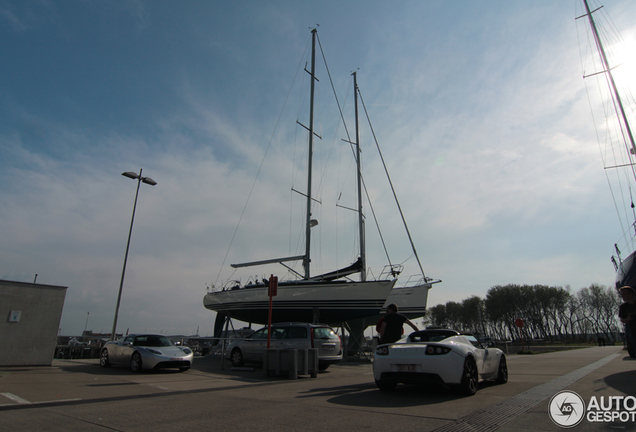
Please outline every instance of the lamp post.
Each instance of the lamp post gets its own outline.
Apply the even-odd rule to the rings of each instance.
[[[83,337],[82,341],[85,342],[87,327],[88,322],[89,318],[89,312],[87,312],[87,317],[85,325],[84,334],[83,332]]]
[[[113,325],[111,339],[113,342],[116,338],[116,328],[118,317],[118,313],[120,305],[127,261],[135,214],[140,184],[143,183],[153,186],[157,184],[154,180],[149,177],[142,177],[142,170],[141,168],[139,174],[132,172],[124,172],[122,175],[129,178],[138,180],[138,182],[134,204],[130,227],[124,261],[121,278],[116,308]]]

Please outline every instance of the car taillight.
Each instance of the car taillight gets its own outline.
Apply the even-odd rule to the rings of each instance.
[[[448,354],[451,350],[450,348],[438,346],[430,345],[426,348],[425,354],[428,355],[443,355]]]
[[[312,328],[310,333],[311,337],[311,347],[313,350],[314,346],[314,329]]]
[[[381,346],[376,349],[376,355],[387,355],[389,354],[389,350],[388,346]]]

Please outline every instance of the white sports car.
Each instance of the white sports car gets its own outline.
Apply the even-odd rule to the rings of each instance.
[[[373,365],[374,378],[379,390],[393,390],[398,383],[413,384],[422,384],[435,382],[458,386],[464,394],[475,395],[479,379],[493,380],[501,384],[508,382],[508,370],[504,353],[496,348],[486,348],[472,335],[461,334],[454,330],[430,329],[411,333],[407,338],[395,343],[379,345],[376,350]]]
[[[100,365],[105,368],[114,364],[128,366],[134,372],[138,372],[144,369],[178,368],[182,372],[190,369],[193,359],[193,351],[187,347],[175,346],[166,336],[155,334],[131,334],[124,337],[115,342],[108,342],[102,349],[100,355]]]

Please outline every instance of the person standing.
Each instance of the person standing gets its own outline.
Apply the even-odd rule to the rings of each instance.
[[[419,331],[418,327],[403,315],[398,313],[398,307],[394,304],[390,304],[387,308],[387,312],[382,322],[380,332],[380,343],[383,344],[396,342],[401,338],[403,331],[403,324],[406,323],[413,328],[414,331]]]
[[[636,357],[636,291],[630,286],[625,286],[620,289],[620,293],[624,301],[619,308],[619,318],[621,322],[625,324],[625,334],[628,350],[630,357]]]

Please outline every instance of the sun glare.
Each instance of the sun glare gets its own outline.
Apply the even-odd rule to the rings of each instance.
[[[608,60],[617,86],[622,89],[621,92],[628,92],[632,98],[636,90],[636,29],[624,35],[622,40],[616,41],[607,47]]]

